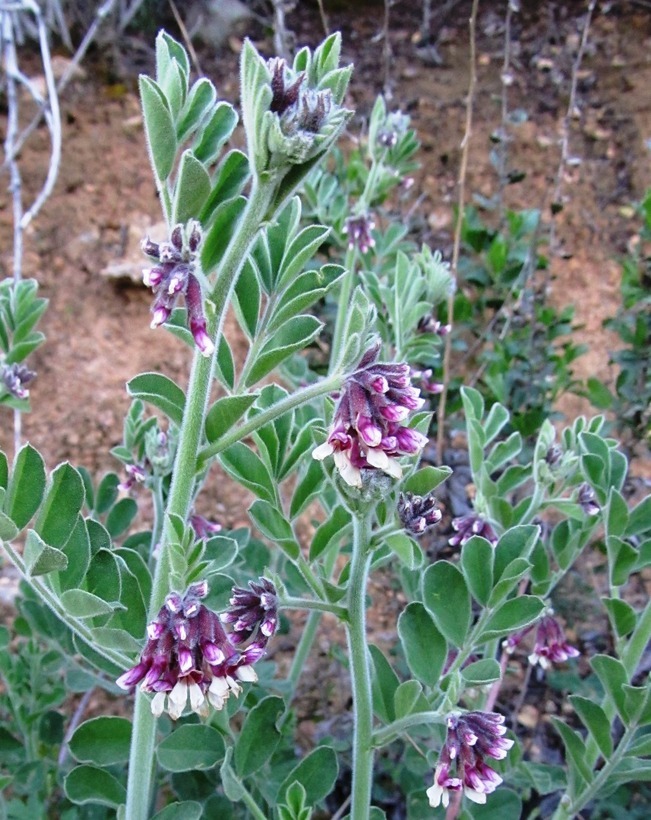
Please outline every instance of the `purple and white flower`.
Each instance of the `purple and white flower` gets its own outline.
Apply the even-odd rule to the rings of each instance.
[[[544,669],[548,669],[552,663],[562,663],[571,658],[580,656],[580,651],[569,643],[559,622],[553,615],[553,611],[549,609],[539,622],[509,636],[502,644],[508,653],[512,653],[525,637],[535,629],[535,641],[533,650],[528,657],[529,662],[532,666],[538,664]]]
[[[375,226],[375,222],[371,215],[348,216],[342,232],[348,236],[348,249],[358,248],[361,253],[366,253],[375,246],[375,241],[372,235]]]
[[[345,380],[330,433],[326,441],[313,451],[313,457],[320,461],[333,454],[337,469],[346,483],[355,487],[362,487],[362,470],[379,470],[395,478],[401,478],[402,469],[396,458],[405,455],[414,455],[421,452],[428,439],[418,431],[400,424],[413,412],[420,409],[424,403],[419,390],[411,385],[409,364],[376,363],[380,348],[378,344],[367,352],[358,365],[358,369]]]
[[[15,363],[7,365],[3,365],[0,370],[2,383],[9,394],[18,399],[25,399],[29,397],[29,390],[27,386],[36,376],[36,373],[28,369],[25,365]]]
[[[118,678],[116,684],[126,690],[140,683],[143,692],[153,693],[151,707],[154,714],[159,717],[165,710],[176,721],[187,707],[202,716],[207,715],[211,706],[217,710],[221,710],[230,695],[238,696],[242,690],[241,684],[258,680],[253,664],[265,655],[268,636],[263,633],[245,647],[240,646],[247,641],[235,640],[223,630],[221,617],[200,602],[208,594],[208,583],[203,581],[191,585],[183,596],[173,592],[168,595],[156,618],[147,627],[148,640],[138,663]]]
[[[472,513],[467,515],[453,519],[452,524],[455,534],[449,539],[448,543],[452,546],[457,546],[465,544],[473,535],[483,536],[493,547],[497,544],[498,538],[492,526],[486,520],[476,513]]]
[[[485,763],[485,756],[498,760],[504,759],[515,742],[504,737],[507,729],[503,726],[504,717],[498,713],[476,711],[463,714],[452,714],[447,719],[447,734],[435,772],[433,785],[427,791],[430,807],[437,807],[442,804],[446,808],[450,803],[449,791],[461,791],[473,802],[484,804],[488,794],[492,793],[502,782],[501,776]]]
[[[184,296],[188,313],[188,325],[197,346],[204,356],[210,356],[214,351],[214,344],[207,332],[201,287],[195,272],[195,261],[202,239],[199,223],[191,222],[187,227],[187,232],[180,223],[173,229],[169,241],[158,244],[147,238],[142,243],[142,251],[157,262],[152,268],[143,270],[143,280],[146,286],[152,288],[155,298],[151,309],[153,317],[151,327],[156,328],[168,320],[181,294]]]

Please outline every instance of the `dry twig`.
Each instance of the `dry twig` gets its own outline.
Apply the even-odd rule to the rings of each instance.
[[[470,141],[472,132],[472,121],[474,97],[476,82],[476,26],[479,0],[473,0],[469,26],[470,53],[469,62],[469,85],[466,106],[466,117],[458,182],[458,208],[455,229],[451,267],[453,275],[457,280],[461,240],[461,235],[465,206],[465,191]],[[451,333],[447,333],[445,340],[443,363],[443,390],[440,395],[437,417],[437,464],[442,464],[445,429],[445,416],[450,374]],[[448,296],[447,309],[447,322],[453,325],[454,291]]]

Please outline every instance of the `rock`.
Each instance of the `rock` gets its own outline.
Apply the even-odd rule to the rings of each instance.
[[[143,239],[148,236],[154,241],[159,242],[165,240],[167,233],[166,223],[163,221],[153,224],[148,216],[140,214],[132,217],[127,228],[124,249],[124,254],[110,261],[100,272],[102,276],[116,280],[128,280],[134,283],[142,284],[142,271],[147,265],[147,258],[143,253],[140,246]]]

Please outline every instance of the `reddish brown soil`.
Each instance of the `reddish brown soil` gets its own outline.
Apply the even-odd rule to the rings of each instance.
[[[100,70],[87,67],[87,78],[74,81],[63,96],[63,157],[56,189],[25,238],[24,276],[37,278],[50,306],[41,325],[48,341],[29,363],[39,374],[32,391],[33,412],[24,419],[24,436],[43,452],[50,468],[64,458],[99,472],[117,467],[108,450],[121,440],[122,418],[129,405],[124,382],[139,372],[158,370],[186,382],[189,358],[186,349],[163,330],[149,330],[149,294],[144,288],[103,278],[101,270],[133,252],[139,235],[129,227],[159,221],[160,213],[143,140],[134,75],[119,86],[107,85]],[[570,153],[582,161],[568,170],[563,190],[568,199],[556,227],[556,246],[552,248],[553,298],[557,305],[573,303],[582,329],[578,335],[591,349],[577,364],[577,373],[609,379],[608,352],[617,341],[602,329],[602,320],[617,310],[619,271],[618,262],[636,228],[627,209],[651,183],[647,143],[651,130],[651,12],[626,2],[593,20],[577,101],[582,115],[571,122]],[[426,239],[449,254],[468,76],[467,10],[463,2],[448,21],[439,46],[442,66],[424,65],[414,52],[419,19],[414,2],[395,6],[391,32],[390,84],[395,106],[409,111],[423,144],[416,189],[420,194],[417,215]],[[576,51],[585,3],[551,2],[535,19],[523,16],[514,21],[513,85],[509,92],[509,107],[526,109],[529,121],[511,129],[510,164],[527,172],[527,180],[506,190],[508,207],[542,207],[548,215],[552,184],[559,162],[558,138],[567,108],[570,68]],[[480,14],[478,80],[468,179],[468,191],[490,196],[497,188],[497,176],[488,161],[491,133],[499,126],[503,38],[498,17],[490,8]],[[382,90],[381,45],[373,41],[381,22],[381,3],[327,4],[330,26],[344,31],[344,58],[357,63],[349,101],[366,116],[376,93]],[[328,705],[308,692],[300,713],[312,716],[302,727],[311,737],[317,715],[345,712],[347,693],[333,647],[341,638],[336,629],[322,632],[308,678],[331,681]],[[202,54],[202,65],[227,100],[237,100],[237,38],[233,37],[215,56]],[[27,203],[41,185],[48,161],[49,141],[43,128],[34,135],[20,156]],[[221,481],[208,487],[206,504],[228,527],[244,522],[242,491]],[[12,275],[11,198],[5,186],[0,192],[0,276]],[[319,16],[309,6],[288,21],[300,42],[316,43],[321,35]],[[392,604],[372,616],[379,637],[394,634],[396,612]],[[3,410],[0,447],[12,451],[12,414]],[[562,403],[566,414],[591,411],[572,397]],[[264,53],[271,54],[270,41],[259,41]]]

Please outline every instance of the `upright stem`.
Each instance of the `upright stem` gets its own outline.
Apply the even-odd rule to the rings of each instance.
[[[348,604],[349,620],[347,630],[353,697],[354,726],[353,747],[353,777],[350,819],[355,820],[369,820],[370,808],[374,751],[373,746],[372,698],[371,679],[366,631],[366,591],[369,568],[372,554],[368,549],[370,524],[368,514],[353,514],[353,550],[348,593]]]
[[[343,275],[333,334],[330,362],[330,373],[334,372],[338,365],[345,342],[343,336],[351,301],[351,297],[357,280],[355,268],[357,249],[353,247],[348,249],[345,257],[344,266],[347,272]]]
[[[197,470],[197,456],[202,442],[205,419],[212,381],[213,357],[204,357],[199,351],[195,350],[187,394],[187,401],[182,423],[162,530],[160,554],[154,574],[149,612],[150,620],[155,617],[169,591],[169,548],[173,535],[170,519],[171,513],[187,520],[192,501]],[[216,339],[215,346],[217,350],[225,315],[236,279],[268,208],[273,190],[254,186],[238,231],[223,257],[216,276],[216,284],[213,295],[214,312],[208,321],[208,329]],[[148,698],[138,690],[136,697],[127,791],[127,820],[147,820],[152,782],[156,726],[156,720],[152,714]]]

